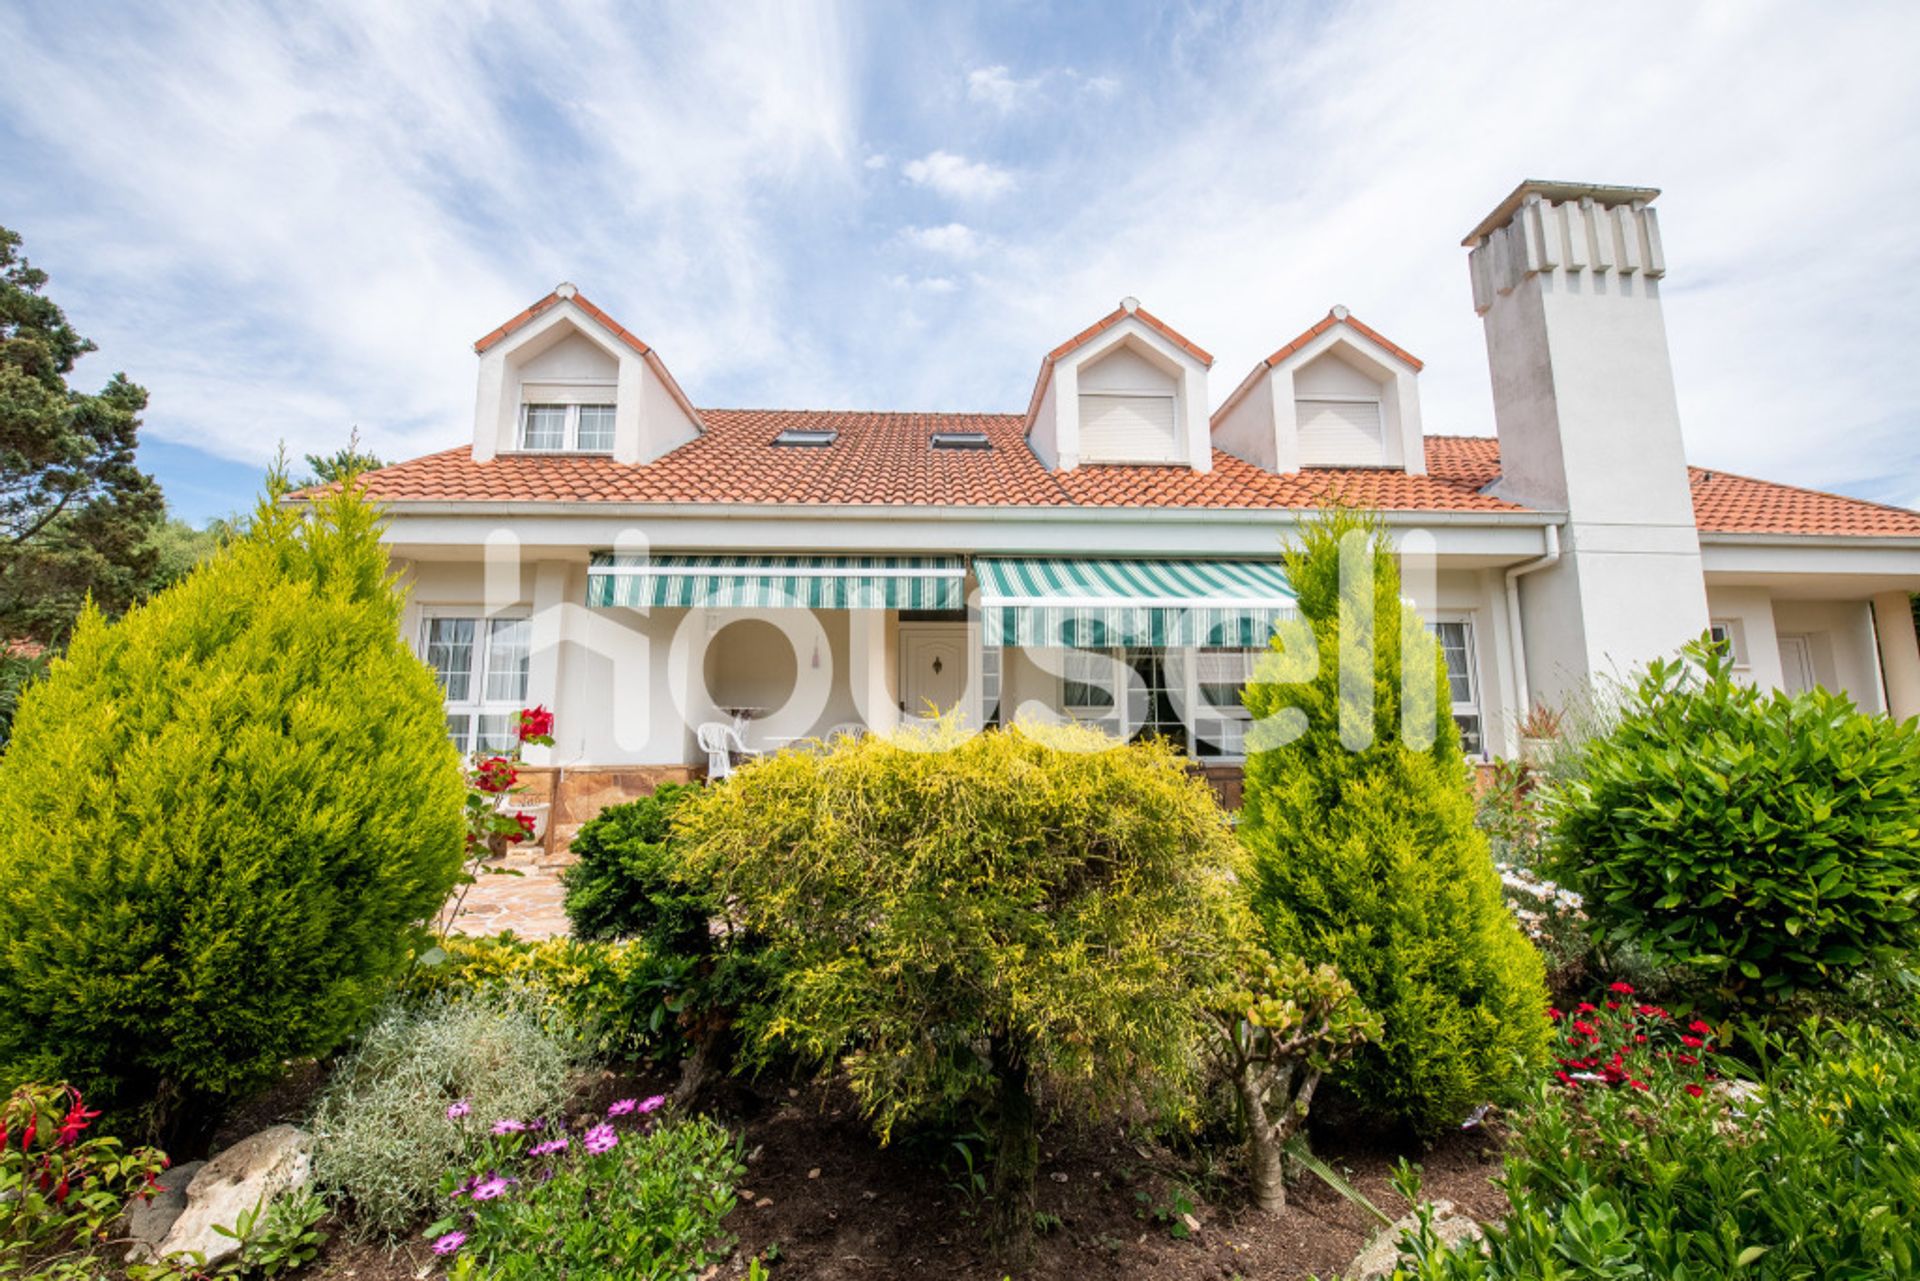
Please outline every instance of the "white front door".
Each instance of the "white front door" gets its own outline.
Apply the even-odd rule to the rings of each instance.
[[[1804,635],[1779,635],[1778,640],[1781,659],[1784,687],[1788,692],[1797,694],[1813,687],[1816,683],[1813,670],[1811,648],[1808,637]]]
[[[900,631],[901,678],[900,683],[902,710],[908,717],[927,717],[961,707],[970,723],[977,721],[970,706],[962,706],[968,695],[967,629],[964,624],[901,624]]]

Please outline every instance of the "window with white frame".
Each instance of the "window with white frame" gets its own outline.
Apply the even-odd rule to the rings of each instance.
[[[1480,707],[1472,622],[1464,619],[1434,621],[1430,626],[1445,657],[1452,714],[1460,730],[1463,748],[1468,755],[1480,756],[1485,754],[1482,713]]]
[[[1067,715],[1117,734],[1122,720],[1119,702],[1130,671],[1138,680],[1134,705],[1126,709],[1134,740],[1163,736],[1182,746],[1196,760],[1242,758],[1250,717],[1240,699],[1261,650],[1219,647],[1165,649],[1133,647],[1099,650],[1073,649],[1065,653],[1061,684],[1061,708]]]
[[[532,452],[563,452],[610,453],[614,445],[614,405],[598,403],[530,403],[522,406],[521,429],[521,449]]]
[[[449,735],[461,753],[505,751],[517,741],[516,713],[526,706],[530,663],[530,621],[525,618],[484,618],[476,616],[438,615],[425,620],[425,655],[443,690]]]
[[[1738,620],[1714,619],[1709,623],[1710,644],[1726,652],[1736,667],[1745,667],[1747,663],[1742,624]]]

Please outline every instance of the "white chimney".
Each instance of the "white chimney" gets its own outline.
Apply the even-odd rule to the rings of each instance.
[[[1666,264],[1653,202],[1657,189],[1524,181],[1467,238],[1475,311],[1484,318],[1502,473],[1492,492],[1533,508],[1566,512],[1560,563],[1520,580],[1532,699],[1561,704],[1593,673],[1623,674],[1706,630],[1707,612],[1702,568],[1660,297]]]

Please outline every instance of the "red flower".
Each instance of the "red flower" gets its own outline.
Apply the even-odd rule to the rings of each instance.
[[[475,786],[482,791],[496,794],[506,792],[517,780],[517,774],[512,761],[504,757],[496,756],[481,762],[475,771]]]
[[[1688,1054],[1679,1054],[1674,1056],[1675,1062],[1689,1066],[1697,1065],[1699,1061],[1695,1056]]]
[[[1620,1003],[1613,1001],[1605,1002],[1607,1010],[1612,1011],[1618,1011],[1620,1008]]]
[[[531,739],[551,737],[554,724],[554,715],[541,704],[530,709],[524,709],[518,713],[518,736],[521,742],[525,742]]]
[[[69,1180],[64,1174],[53,1194],[53,1198],[56,1203],[64,1202],[69,1193]]]
[[[1624,982],[1615,982],[1609,986],[1609,991],[1617,994],[1626,995],[1630,995],[1634,994],[1635,989],[1630,985]]]
[[[30,1116],[22,1136],[20,1145],[22,1152],[30,1150],[36,1133],[37,1123],[37,1116]]]
[[[536,830],[536,820],[534,815],[524,812],[517,812],[514,817],[521,830],[513,839],[517,841],[530,840],[534,838]]]
[[[1714,1030],[1711,1025],[1701,1020],[1697,1019],[1688,1025],[1688,1030],[1702,1037],[1710,1036]]]
[[[1686,1093],[1695,1098],[1703,1097],[1704,1092],[1703,1086],[1693,1083],[1688,1083],[1683,1087]]]
[[[1590,1003],[1583,1002],[1576,1007],[1576,1012],[1581,1013],[1598,1013],[1598,1009]]]
[[[1650,1087],[1646,1082],[1629,1077],[1627,1082],[1630,1087],[1643,1091],[1647,1091]]]
[[[1650,1005],[1637,1005],[1636,1012],[1643,1016],[1662,1019],[1669,1017],[1668,1012],[1661,1007]]]
[[[1550,1007],[1547,1011],[1547,1016],[1551,1021],[1559,1022],[1565,1018],[1565,1014],[1557,1008]],[[0,1131],[0,1142],[3,1142],[4,1131]]]
[[[1704,1041],[1698,1037],[1686,1035],[1682,1035],[1680,1039],[1683,1045],[1695,1049],[1703,1047]]]
[[[92,1119],[100,1115],[98,1110],[85,1110],[82,1098],[76,1091],[73,1102],[56,1139],[56,1146],[63,1147],[71,1145],[88,1125]]]
[[[1576,1020],[1572,1025],[1576,1032],[1590,1036],[1594,1035],[1596,1030],[1593,1024],[1584,1021]]]
[[[1645,1043],[1648,1041],[1648,1037],[1644,1034],[1636,1034],[1634,1038],[1636,1043]]]

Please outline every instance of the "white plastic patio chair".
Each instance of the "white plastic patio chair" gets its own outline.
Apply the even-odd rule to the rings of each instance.
[[[698,748],[708,755],[708,780],[717,782],[726,778],[740,761],[763,755],[760,751],[747,747],[738,729],[724,722],[706,722],[697,727],[696,736]]]

